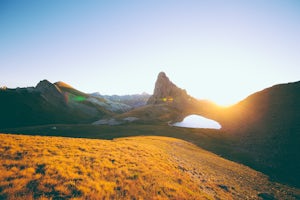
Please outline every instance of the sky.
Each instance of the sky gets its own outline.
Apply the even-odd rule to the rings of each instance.
[[[296,0],[231,0],[225,1],[219,0],[151,0],[147,1],[131,0],[45,0],[28,1],[24,0],[0,0],[0,86],[6,86],[10,88],[34,86],[41,80],[46,79],[52,82],[63,81],[84,92],[99,92],[103,94],[133,94],[145,92],[152,94],[158,73],[162,71],[178,86],[187,90],[188,94],[200,99],[209,99],[221,105],[228,105],[239,101],[253,93],[276,84],[300,81],[300,1]]]

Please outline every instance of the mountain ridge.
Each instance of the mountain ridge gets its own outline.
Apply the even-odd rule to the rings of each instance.
[[[0,90],[0,109],[2,113],[0,116],[0,127],[15,127],[59,123],[85,123],[90,122],[104,116],[111,115],[112,112],[94,102],[87,101],[88,95],[71,87],[66,87],[60,83],[54,84],[46,80],[42,80],[34,87],[21,88]],[[101,99],[96,99],[97,101],[101,102]]]
[[[273,178],[299,186],[300,174],[297,172],[300,167],[300,157],[298,153],[300,150],[299,144],[300,140],[300,81],[289,83],[276,85],[253,94],[237,104],[224,110],[221,115],[215,117],[221,123],[225,130],[239,141],[235,149],[243,149],[247,155],[253,160],[249,162],[253,167],[269,174]]]

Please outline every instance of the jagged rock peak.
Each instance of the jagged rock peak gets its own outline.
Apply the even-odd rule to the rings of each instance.
[[[175,84],[171,82],[164,72],[160,72],[157,79],[155,86],[154,93],[153,95],[159,97],[164,97],[168,95],[170,95],[171,92],[177,89],[179,89]]]
[[[165,73],[166,72],[161,72],[158,74],[158,78],[165,78],[169,80]]]
[[[186,92],[186,91],[178,87],[173,83],[172,83],[164,72],[160,72],[158,75],[155,85],[155,87],[153,95],[149,98],[148,103],[148,104],[167,103],[173,103],[183,98],[189,97],[188,96]]]

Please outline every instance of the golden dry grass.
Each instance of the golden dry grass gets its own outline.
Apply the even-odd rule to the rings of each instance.
[[[261,192],[282,199],[292,199],[299,194],[299,190],[268,181],[267,177],[260,173],[249,168],[221,158],[196,146],[178,139],[154,136],[140,137],[133,137],[111,140],[102,140],[31,136],[0,134],[0,199],[127,199],[258,199]]]

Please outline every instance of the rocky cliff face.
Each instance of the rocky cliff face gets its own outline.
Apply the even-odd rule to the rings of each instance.
[[[194,100],[192,97],[187,94],[186,90],[184,90],[178,87],[173,83],[171,82],[164,72],[160,72],[157,78],[153,95],[148,100],[147,104],[167,104],[172,106],[180,110],[187,106],[193,100]]]

